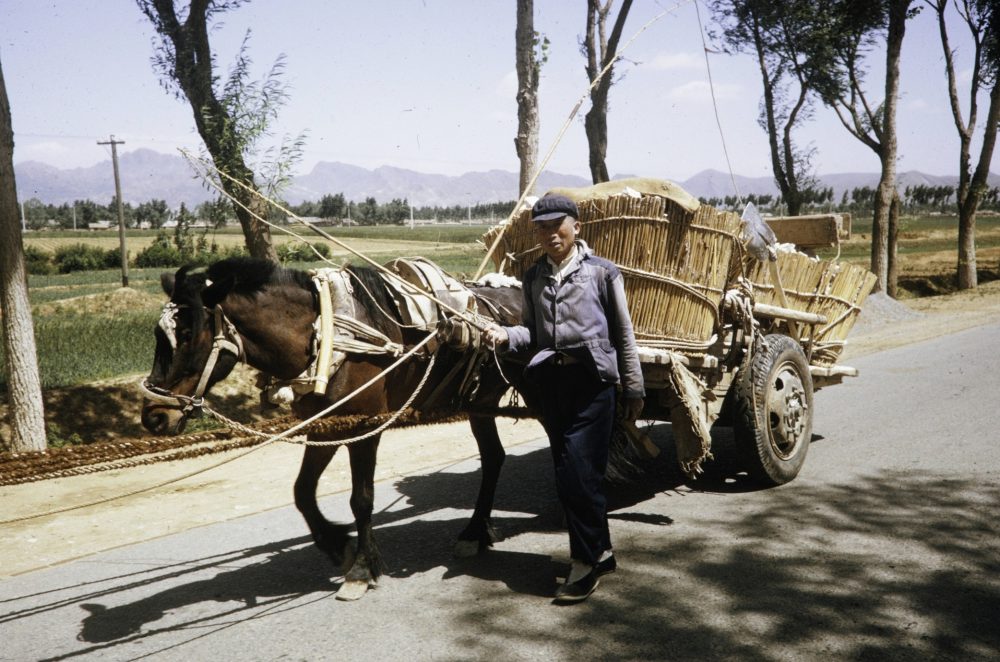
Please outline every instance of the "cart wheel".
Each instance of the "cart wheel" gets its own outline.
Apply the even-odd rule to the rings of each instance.
[[[743,457],[744,467],[753,479],[765,485],[776,486],[789,482],[797,476],[805,460],[812,434],[813,387],[807,359],[799,344],[788,336],[773,333],[765,337],[763,350],[751,357],[750,369],[737,376],[733,386],[734,402],[733,430],[738,448]]]

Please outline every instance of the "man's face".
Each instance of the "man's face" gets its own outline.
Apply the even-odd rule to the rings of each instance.
[[[580,224],[578,220],[570,216],[566,216],[560,219],[534,222],[536,236],[546,254],[554,261],[558,263],[565,259],[572,250],[576,237],[580,230]]]

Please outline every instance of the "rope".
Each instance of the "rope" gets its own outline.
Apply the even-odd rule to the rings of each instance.
[[[341,446],[361,441],[381,433],[395,422],[411,405],[426,384],[436,360],[436,355],[432,355],[422,379],[406,402],[383,423],[373,430],[358,436],[346,439],[321,441],[280,439],[285,442],[289,443],[310,446]],[[205,411],[215,419],[236,430],[260,436],[265,436],[207,407],[204,407]],[[324,413],[328,412],[345,402],[372,383],[375,380],[371,380],[334,405],[306,421],[313,422]],[[375,378],[377,379],[388,372],[391,368],[385,371]]]
[[[426,338],[380,373],[357,388],[349,394],[313,416],[267,439],[256,446],[233,457],[183,475],[125,493],[78,505],[48,511],[38,514],[0,521],[0,525],[23,521],[68,512],[74,510],[86,508],[150,491],[184,480],[227,464],[259,450],[289,436],[314,422],[348,401],[396,368],[434,338],[434,334],[429,334]],[[424,377],[405,405],[391,416],[387,422],[375,430],[352,439],[323,442],[291,442],[320,446],[339,446],[361,440],[379,433],[394,422],[410,405],[426,382],[434,363],[433,356]],[[206,412],[238,430],[256,437],[265,436],[255,430],[230,419],[206,407]],[[132,462],[124,461],[121,467],[134,466]],[[89,473],[82,469],[79,473]]]
[[[455,308],[428,292],[422,289],[353,248],[295,214],[284,206],[243,182],[222,171],[213,164],[192,155],[184,149],[179,150],[197,170],[197,163],[207,170],[200,174],[207,183],[263,224],[286,233],[306,243],[305,238],[287,228],[275,224],[263,218],[223,189],[219,183],[206,175],[211,170],[252,194],[257,196],[289,217],[301,223],[321,236],[354,255],[379,271],[396,280],[412,292],[428,298],[455,315],[464,318],[466,313]],[[313,249],[322,260],[334,266],[333,262]],[[487,328],[472,324],[482,332]]]
[[[695,0],[694,4],[696,13],[706,66],[707,73],[713,105],[714,114],[719,132],[724,154],[734,191],[742,204],[743,199],[736,182],[735,176],[731,162],[719,113],[718,106],[712,74],[708,55],[709,51],[705,38],[705,33],[701,18],[699,6],[699,1]]]

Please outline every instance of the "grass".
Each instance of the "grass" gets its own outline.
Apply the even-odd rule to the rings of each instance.
[[[121,311],[108,315],[86,315],[67,313],[39,316],[34,319],[35,335],[42,388],[71,386],[146,371],[151,365],[155,343],[152,331],[157,319],[157,313],[148,311]],[[0,391],[7,391],[6,373],[0,375]],[[0,346],[0,358],[4,352]]]

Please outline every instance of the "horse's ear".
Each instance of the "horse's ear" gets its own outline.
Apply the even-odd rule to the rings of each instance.
[[[168,297],[172,296],[174,288],[175,278],[174,274],[170,272],[162,272],[160,279],[161,286],[163,290]]]
[[[232,290],[235,284],[235,278],[232,274],[217,282],[213,281],[207,281],[206,287],[202,290],[201,295],[203,304],[208,308],[212,308],[228,295]]]

